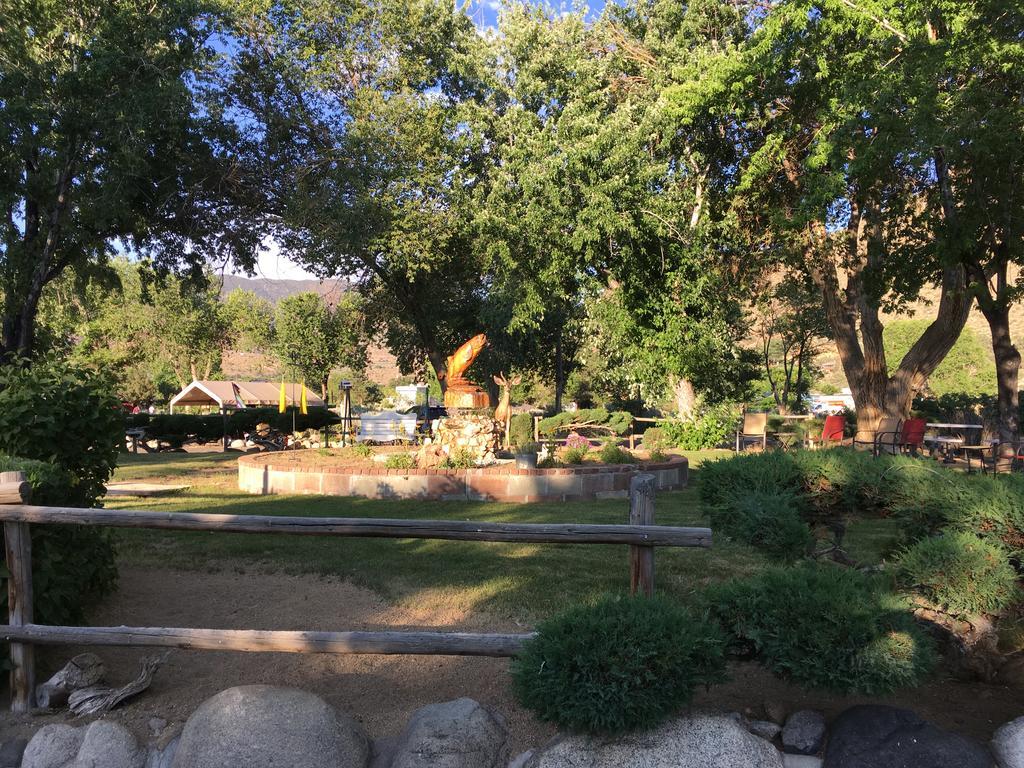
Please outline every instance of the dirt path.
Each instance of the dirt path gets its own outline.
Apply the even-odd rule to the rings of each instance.
[[[544,743],[554,732],[519,707],[511,696],[507,660],[451,657],[349,656],[239,653],[173,650],[150,689],[126,706],[107,716],[124,722],[143,741],[149,740],[148,723],[154,716],[168,721],[168,731],[181,724],[202,700],[229,686],[257,683],[289,685],[311,690],[358,719],[373,738],[397,734],[415,709],[429,703],[469,696],[500,711],[509,721],[513,753]],[[424,611],[388,605],[372,592],[337,580],[259,573],[181,571],[122,568],[119,590],[89,619],[96,625],[285,629],[449,628],[453,630],[524,631],[522,626],[452,609]],[[1019,692],[1003,687],[942,680],[889,698],[832,696],[787,685],[751,663],[732,667],[732,681],[696,696],[695,707],[739,711],[762,718],[764,702],[777,702],[790,712],[802,708],[822,709],[830,717],[852,704],[870,701],[908,707],[939,724],[975,738],[987,739],[995,727],[1023,713]],[[107,663],[111,682],[125,682],[135,674],[139,660],[154,650],[103,648],[96,650]],[[64,722],[64,715],[23,718],[0,717],[0,734],[29,733],[46,722]],[[59,664],[76,649],[48,649],[42,663]]]

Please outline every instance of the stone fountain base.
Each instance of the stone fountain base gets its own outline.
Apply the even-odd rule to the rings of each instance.
[[[472,414],[437,419],[432,426],[432,437],[425,439],[417,457],[418,466],[422,468],[436,467],[449,458],[467,454],[476,465],[487,465],[493,463],[500,447],[501,435],[501,425],[489,416]]]

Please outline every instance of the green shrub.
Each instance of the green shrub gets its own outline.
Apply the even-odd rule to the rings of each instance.
[[[416,459],[410,454],[402,453],[388,456],[385,462],[385,467],[391,469],[413,469],[417,467]]]
[[[272,428],[287,434],[292,432],[294,418],[295,431],[321,430],[340,421],[338,414],[324,407],[310,407],[307,414],[293,413],[291,408],[282,414],[275,407],[235,409],[227,415],[226,426],[229,437],[240,438],[246,433],[255,431],[256,425],[262,423],[270,424]],[[225,429],[225,420],[222,414],[152,414],[140,413],[126,417],[128,426],[145,428],[150,436],[182,441],[192,439],[202,442],[221,440]]]
[[[918,592],[932,603],[954,614],[997,613],[1011,604],[1019,595],[1017,576],[1004,548],[1000,544],[983,540],[969,532],[951,532],[940,536],[920,540],[901,554],[898,561],[898,579],[903,586]]]
[[[32,525],[31,531],[35,620],[43,624],[72,625],[83,623],[86,609],[98,598],[109,592],[116,583],[115,552],[109,530],[75,525]],[[69,472],[46,462],[0,455],[0,471],[23,471],[32,488],[32,504],[62,506],[77,498],[78,491]],[[6,616],[7,598],[6,571],[0,570],[0,611]],[[0,543],[4,539],[0,529]]]
[[[608,442],[603,445],[599,452],[599,456],[602,463],[610,465],[635,463],[635,457],[628,451],[621,448],[612,442]]]
[[[71,476],[71,486],[63,503],[74,506],[92,506],[104,494],[104,486],[115,468],[119,448],[124,439],[124,418],[110,382],[90,371],[53,358],[43,358],[24,365],[19,363],[0,365],[0,453],[47,462],[66,470]]]
[[[357,457],[367,459],[372,458],[375,454],[373,447],[367,443],[357,442],[350,447],[351,454]]]
[[[735,432],[736,424],[736,415],[731,407],[719,406],[708,410],[693,420],[685,421],[681,420],[662,422],[659,427],[662,431],[666,440],[670,445],[686,450],[701,450],[713,448],[730,441]]]
[[[513,449],[519,448],[525,446],[533,441],[533,416],[528,413],[520,413],[512,415],[509,428],[509,442]]]
[[[719,628],[662,598],[606,598],[593,605],[576,607],[537,626],[537,636],[528,641],[512,665],[513,688],[520,702],[540,719],[569,729],[599,734],[615,734],[638,728],[649,728],[686,705],[698,685],[707,685],[724,679],[724,650],[726,641]]]
[[[561,432],[566,431],[576,425],[577,431],[595,430],[618,435],[626,435],[632,424],[633,415],[625,411],[616,411],[610,412],[603,408],[581,409],[574,412],[565,411],[540,420],[538,424],[538,430],[542,435],[553,436]]]
[[[649,460],[652,462],[659,463],[663,462],[668,461],[669,455],[664,452],[660,450],[649,451]]]
[[[584,447],[567,448],[563,453],[563,459],[565,463],[575,465],[582,464],[589,452],[589,449]]]
[[[773,451],[755,454],[740,454],[702,464],[699,475],[699,489],[702,502],[708,506],[719,505],[728,498],[732,498],[745,491],[758,491],[770,493],[783,492],[798,493],[802,487],[801,471],[791,453]]]
[[[476,466],[476,462],[473,454],[468,449],[462,448],[452,452],[439,466],[444,469],[468,469]]]
[[[774,558],[791,561],[806,555],[812,546],[813,538],[809,527],[800,515],[800,503],[793,493],[785,491],[765,491],[756,490],[732,494],[718,504],[707,508],[710,524],[714,531],[764,551]]]
[[[649,427],[642,435],[642,446],[652,453],[658,452],[662,453],[671,446],[665,431],[659,427]]]
[[[917,627],[907,607],[883,579],[836,567],[807,564],[795,567],[769,569],[756,576],[710,588],[704,596],[711,613],[733,637],[738,649],[753,654],[776,674],[810,686],[845,692],[880,694],[921,682],[936,660],[931,639]]]

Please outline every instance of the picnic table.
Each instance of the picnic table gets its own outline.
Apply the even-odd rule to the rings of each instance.
[[[925,442],[930,444],[930,451],[933,458],[937,451],[943,455],[943,463],[953,463],[956,451],[964,447],[965,436],[957,434],[938,435],[925,436]],[[984,425],[978,424],[948,423],[927,423],[926,426],[930,429],[938,430],[967,432],[973,430],[982,430]]]

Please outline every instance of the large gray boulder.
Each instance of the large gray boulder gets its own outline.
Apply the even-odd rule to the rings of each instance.
[[[781,755],[770,743],[748,732],[735,718],[725,716],[698,715],[671,720],[654,730],[611,739],[571,736],[561,738],[544,748],[526,764],[526,768],[783,768]]]
[[[348,716],[338,712],[318,696],[298,689],[261,685],[251,685],[228,689],[206,700],[186,722],[173,758],[172,768],[367,768],[369,753],[367,737],[359,725]]]
[[[993,761],[985,747],[971,740],[944,730],[922,719],[913,711],[882,705],[859,705],[845,711],[832,723],[824,758],[824,768],[954,768],[992,768]]]
[[[1000,768],[1024,768],[1024,717],[1020,717],[1001,726],[994,734],[990,744],[990,748]]]
[[[390,768],[504,768],[509,760],[507,743],[508,734],[506,726],[502,719],[472,699],[461,698],[453,701],[425,706],[415,712],[401,735],[390,748]]]
[[[84,728],[75,728],[60,724],[45,726],[36,733],[26,748],[22,760],[22,768],[142,768],[145,761],[145,754],[129,731],[118,723],[98,719]]]

